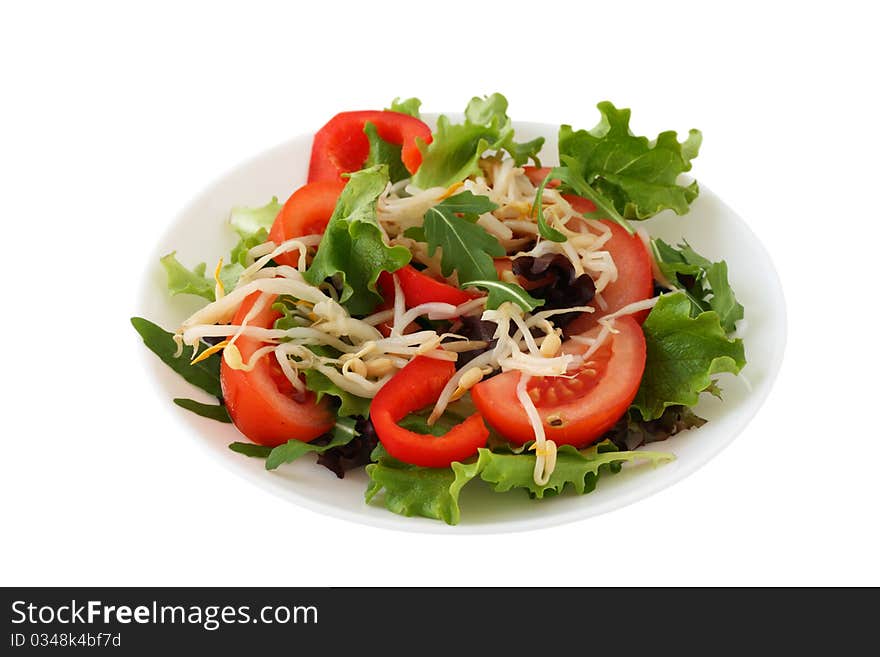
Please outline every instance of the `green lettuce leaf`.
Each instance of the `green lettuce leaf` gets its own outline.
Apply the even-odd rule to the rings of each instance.
[[[206,269],[206,263],[199,263],[190,270],[181,264],[176,257],[176,253],[174,251],[160,258],[160,262],[166,273],[168,290],[172,295],[183,294],[189,294],[201,297],[213,302],[215,298],[215,281],[205,275]]]
[[[297,299],[289,295],[280,295],[272,305],[272,309],[282,314],[274,323],[273,328],[281,330],[287,330],[291,328],[307,326],[311,325],[313,321],[304,316],[304,310],[297,306]]]
[[[381,271],[393,272],[407,264],[412,256],[406,248],[398,246],[390,247],[385,243],[376,215],[377,200],[389,181],[387,165],[369,168],[353,173],[340,196],[311,266],[304,274],[304,279],[316,286],[328,278],[337,277],[342,289],[340,301],[352,315],[368,314],[383,299],[375,287]]]
[[[229,260],[220,268],[219,277],[224,289],[228,291],[234,288],[246,265],[246,255],[249,249],[268,240],[268,232],[282,206],[275,196],[268,204],[257,208],[234,207],[230,214],[230,224],[239,236],[239,242],[233,247]],[[200,263],[189,269],[179,262],[174,251],[159,259],[166,273],[168,289],[172,295],[183,294],[197,295],[210,301],[215,301],[215,282],[212,276],[206,275],[207,263]]]
[[[454,463],[448,468],[425,468],[404,463],[389,456],[379,445],[374,452],[377,462],[365,467],[371,480],[365,493],[366,503],[370,502],[384,489],[382,500],[387,509],[395,513],[406,516],[419,516],[441,520],[453,526],[460,521],[459,495],[462,488],[480,472],[483,463],[479,460],[470,464]]]
[[[391,106],[386,110],[407,114],[416,118],[420,118],[420,108],[422,103],[419,99],[414,97],[402,100],[398,97],[392,101]]]
[[[183,398],[174,398],[173,402],[177,405],[198,415],[207,418],[226,423],[231,423],[232,421],[228,413],[226,406],[221,404],[206,404],[191,399]]]
[[[506,114],[508,103],[503,95],[496,93],[484,98],[472,98],[465,111],[465,121],[460,124],[452,124],[444,114],[439,117],[437,127],[433,134],[433,141],[423,149],[423,162],[413,178],[414,184],[423,189],[437,186],[446,187],[479,172],[479,158],[487,151],[506,151],[515,161],[518,166],[524,164],[530,159],[540,166],[537,156],[545,140],[540,138],[521,144],[514,142],[514,132],[510,118]]]
[[[726,261],[712,262],[699,254],[685,241],[676,248],[671,246],[659,238],[650,241],[657,265],[666,278],[676,287],[685,291],[692,305],[691,312],[693,317],[703,311],[712,310],[718,314],[722,326],[727,333],[735,331],[735,323],[744,317],[744,307],[737,301],[729,282]]]
[[[644,459],[656,464],[668,462],[674,458],[671,454],[644,451],[634,452],[619,452],[613,443],[607,441],[587,450],[579,451],[570,446],[559,447],[556,468],[546,486],[535,485],[533,478],[536,456],[529,452],[515,453],[509,450],[494,452],[484,448],[479,449],[476,459],[468,463],[453,462],[449,468],[424,468],[403,463],[389,456],[380,445],[374,452],[376,462],[366,467],[371,480],[365,495],[368,503],[384,489],[384,504],[390,511],[407,516],[420,516],[443,520],[449,524],[456,524],[460,521],[459,494],[464,485],[478,477],[492,486],[496,492],[506,492],[516,488],[524,489],[534,498],[560,493],[568,486],[581,495],[593,491],[600,475],[618,472],[624,462]]]
[[[410,228],[405,232],[406,236],[427,243],[430,256],[434,254],[438,247],[442,247],[441,272],[448,277],[456,270],[461,285],[474,280],[498,280],[492,257],[505,256],[506,251],[496,238],[475,222],[479,215],[493,210],[498,207],[486,197],[473,195],[469,190],[447,198],[427,211],[424,217],[423,226]]]
[[[340,417],[331,433],[331,440],[322,446],[297,440],[290,440],[286,443],[273,448],[266,460],[265,466],[267,470],[277,469],[280,465],[292,462],[307,453],[322,453],[334,447],[345,445],[352,441],[358,434],[355,428],[355,420],[351,418]]]
[[[166,364],[190,383],[218,398],[222,398],[222,393],[220,385],[220,354],[216,353],[195,364],[190,363],[193,351],[191,347],[185,346],[182,353],[179,357],[175,356],[177,345],[173,339],[174,334],[166,331],[157,325],[143,318],[133,317],[130,321],[143,340],[146,346],[152,351]]]
[[[712,375],[722,372],[738,373],[746,363],[742,341],[729,339],[721,325],[717,314],[713,311],[703,312],[695,317],[691,317],[691,302],[683,292],[662,295],[643,324],[647,350],[645,370],[640,387],[633,402],[633,406],[645,421],[661,417],[666,407],[676,405],[692,406],[696,404],[700,393],[713,385]]]
[[[496,492],[506,492],[514,488],[524,488],[531,497],[540,499],[547,495],[559,494],[569,485],[577,494],[585,494],[593,491],[601,474],[617,473],[624,462],[645,459],[656,465],[673,460],[674,456],[666,453],[643,451],[617,451],[617,447],[606,441],[593,448],[580,451],[569,445],[563,445],[558,448],[556,466],[547,484],[542,486],[534,482],[534,471],[536,456],[531,451],[518,454],[494,453],[486,449],[480,449],[480,460],[484,463],[479,476],[492,486]]]
[[[461,287],[478,287],[488,291],[486,309],[497,309],[503,302],[513,302],[529,313],[546,302],[542,299],[534,298],[523,288],[519,285],[495,280],[473,280],[465,283]]]
[[[652,216],[665,209],[671,209],[679,215],[685,214],[698,194],[697,182],[684,186],[677,184],[678,175],[691,169],[691,160],[697,156],[702,138],[699,130],[690,130],[686,140],[680,143],[674,131],[661,132],[654,141],[633,134],[629,128],[630,110],[617,108],[608,101],[597,104],[601,117],[599,124],[591,130],[574,130],[568,125],[561,126],[559,133],[560,162],[582,177],[593,190],[612,203],[617,212],[625,218],[641,220]]]
[[[220,277],[227,291],[231,290],[238,281],[241,273],[247,265],[247,254],[250,249],[267,241],[269,232],[282,207],[277,198],[273,197],[266,205],[255,208],[240,206],[234,207],[230,214],[229,222],[240,238],[238,243],[232,249],[228,264],[221,269]]]
[[[233,208],[230,213],[229,222],[232,227],[242,239],[252,239],[256,236],[267,235],[282,207],[277,198],[273,197],[266,205],[254,208],[239,206]]]
[[[380,137],[374,124],[366,121],[364,128],[369,144],[369,152],[363,168],[384,164],[388,166],[390,180],[395,183],[411,176],[403,163],[401,157],[402,146],[387,142]]]

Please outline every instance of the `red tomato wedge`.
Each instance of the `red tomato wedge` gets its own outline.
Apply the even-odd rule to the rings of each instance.
[[[645,366],[646,348],[644,336],[638,323],[630,317],[621,317],[615,321],[615,327],[619,332],[608,337],[603,344],[578,371],[574,378],[556,377],[534,377],[527,383],[527,391],[538,409],[547,438],[555,441],[557,445],[569,444],[579,448],[592,444],[614,425],[630,405],[639,387]],[[506,372],[479,383],[471,389],[471,396],[479,412],[488,423],[512,443],[523,444],[534,439],[534,432],[526,414],[516,395],[516,388],[521,376],[519,372]],[[564,353],[581,354],[587,351],[588,345],[569,340],[562,345]],[[600,328],[596,327],[582,334],[586,337],[597,337]]]
[[[572,194],[562,194],[563,198],[568,201],[577,212],[584,213],[593,212],[597,209],[591,200]],[[552,167],[543,167],[525,166],[524,173],[530,180],[536,186],[540,185],[550,172]],[[552,188],[559,187],[561,181],[553,179],[549,182],[547,187]]]
[[[609,251],[618,269],[618,279],[604,288],[601,294],[607,306],[603,311],[596,302],[589,304],[596,308],[596,313],[584,315],[570,324],[567,330],[572,334],[584,331],[595,325],[597,318],[612,313],[634,302],[649,298],[653,293],[653,276],[650,256],[642,240],[636,235],[631,235],[622,227],[613,221],[602,219],[602,223],[611,228],[612,236],[603,248]],[[573,194],[562,195],[578,213],[595,212],[595,205],[589,200]],[[525,173],[534,184],[539,185],[550,172],[550,168],[525,167]],[[642,311],[632,316],[640,323],[644,321],[649,311]],[[557,187],[560,183],[554,180],[548,183],[548,187]]]
[[[222,359],[220,378],[224,401],[235,426],[254,443],[273,447],[294,439],[308,442],[329,431],[336,424],[327,399],[317,402],[315,394],[308,391],[298,400],[294,398],[294,388],[281,370],[273,354],[261,356],[251,371],[234,370]],[[271,309],[273,299],[247,324],[269,329],[280,314]],[[247,362],[253,353],[265,343],[250,337],[242,336],[234,342],[241,353],[243,361]],[[234,316],[232,324],[240,324],[260,296],[258,292],[246,298]]]
[[[475,413],[442,436],[423,435],[400,427],[397,423],[410,413],[436,402],[443,388],[455,372],[454,362],[417,356],[380,389],[371,404],[370,417],[381,443],[391,456],[404,462],[423,467],[448,467],[452,462],[462,460],[476,453],[478,448],[484,446],[490,434],[479,413]]]
[[[602,247],[611,254],[618,271],[617,280],[608,284],[601,293],[602,297],[607,305],[607,309],[601,309],[595,299],[591,305],[597,310],[593,313],[584,315],[571,322],[566,329],[569,334],[576,334],[594,326],[600,317],[614,312],[634,302],[650,298],[653,294],[653,276],[650,256],[639,235],[629,235],[625,229],[618,224],[609,220],[600,220],[603,224],[609,227],[613,237]],[[645,310],[631,315],[640,325],[649,312]]]
[[[308,183],[300,188],[287,200],[273,223],[268,238],[278,245],[290,239],[306,235],[323,233],[335,208],[338,198],[347,183],[335,180]],[[280,264],[297,267],[300,255],[298,252],[288,252],[274,258]]]
[[[402,146],[401,155],[402,162],[410,173],[415,173],[421,164],[422,156],[416,139],[428,144],[433,140],[430,128],[417,118],[401,113],[389,111],[353,111],[338,114],[316,133],[313,142],[308,178],[309,182],[321,180],[341,180],[341,174],[361,170],[369,154],[369,142],[364,130],[365,122],[375,124],[378,136],[385,141]]]
[[[525,174],[535,186],[540,185],[550,172],[553,167],[545,167],[525,166],[523,168]],[[548,183],[548,187],[554,188],[559,186],[559,180],[552,180]]]

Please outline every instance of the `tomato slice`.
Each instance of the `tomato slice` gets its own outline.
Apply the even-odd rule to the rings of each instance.
[[[618,269],[618,279],[606,286],[601,295],[607,306],[603,311],[595,301],[591,305],[597,310],[573,321],[569,326],[568,331],[573,334],[585,331],[596,324],[598,318],[616,311],[634,302],[649,298],[653,293],[653,276],[650,256],[642,240],[636,235],[631,235],[617,223],[605,219],[601,222],[611,229],[613,235],[603,248],[609,251]],[[593,212],[597,209],[590,200],[573,194],[563,194],[563,198],[567,200],[577,212],[584,213]],[[524,167],[525,173],[534,184],[539,185],[551,171],[550,167]],[[644,321],[649,311],[642,311],[632,316],[640,323]],[[555,187],[559,186],[559,181],[551,180],[548,186]]]
[[[631,235],[617,223],[602,219],[602,223],[610,228],[613,237],[602,247],[611,254],[618,271],[618,279],[607,285],[601,295],[607,306],[603,311],[595,300],[590,305],[596,309],[594,313],[585,314],[572,321],[567,328],[568,334],[576,334],[582,332],[595,325],[598,319],[614,312],[634,302],[650,298],[653,293],[653,276],[650,256],[639,235]],[[631,315],[640,325],[649,312],[645,310]]]
[[[419,139],[426,144],[432,141],[431,129],[417,118],[401,113],[389,111],[354,111],[337,114],[315,134],[313,144],[308,178],[309,182],[321,180],[340,180],[343,173],[356,171],[361,169],[369,154],[369,141],[364,132],[365,122],[375,124],[378,135],[387,142],[402,146],[401,155],[402,162],[410,173],[415,173],[421,164],[422,155],[416,140]]]
[[[546,167],[524,166],[524,173],[535,186],[540,185],[550,172],[553,167]],[[548,183],[548,187],[554,188],[559,186],[560,182],[557,180],[552,180]]]
[[[547,438],[555,441],[557,445],[568,444],[580,448],[593,443],[612,427],[628,408],[639,388],[645,364],[646,348],[644,336],[638,323],[629,316],[615,319],[615,327],[619,332],[608,337],[602,345],[577,372],[574,377],[534,377],[527,383],[527,391],[538,409]],[[501,374],[479,383],[471,389],[471,396],[478,410],[488,423],[511,442],[521,444],[534,439],[534,430],[515,393],[521,374],[515,371]],[[563,346],[564,353],[583,354],[589,346],[569,339]],[[595,327],[582,335],[596,338],[601,327]]]
[[[223,395],[229,414],[235,425],[245,436],[255,443],[273,447],[294,439],[308,442],[329,431],[336,424],[327,399],[318,402],[314,393],[309,391],[295,400],[293,387],[281,370],[273,354],[268,354],[261,357],[250,371],[232,369],[224,359],[221,364],[220,378]],[[280,314],[271,309],[273,299],[247,324],[269,329]],[[245,363],[264,342],[243,335],[235,341]],[[232,324],[240,324],[260,295],[258,291],[247,297],[234,316]]]
[[[277,244],[293,238],[306,235],[323,233],[335,208],[338,198],[346,183],[335,180],[308,183],[297,190],[285,203],[275,220],[269,233],[269,239]],[[298,252],[288,252],[274,258],[280,264],[297,267],[300,255]]]
[[[379,390],[371,405],[370,418],[381,443],[391,456],[404,462],[423,467],[448,467],[452,462],[462,460],[471,456],[486,443],[489,433],[479,413],[475,413],[442,436],[423,435],[400,427],[397,423],[410,413],[435,402],[446,384],[455,372],[454,362],[418,356],[412,360]]]

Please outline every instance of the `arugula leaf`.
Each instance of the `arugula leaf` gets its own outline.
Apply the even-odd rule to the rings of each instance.
[[[536,193],[535,200],[532,207],[531,214],[536,215],[539,232],[540,236],[548,240],[559,243],[567,241],[567,237],[561,232],[551,227],[546,220],[543,209],[543,194],[547,184],[553,179],[549,174],[537,188]],[[557,166],[553,171],[559,170]]]
[[[191,399],[183,398],[174,398],[173,403],[200,416],[226,423],[231,423],[232,421],[225,406],[221,404],[206,404]]]
[[[532,312],[536,307],[544,305],[545,301],[533,297],[523,288],[519,285],[495,280],[473,280],[465,283],[461,287],[481,287],[489,292],[486,305],[486,309],[497,309],[503,302],[511,302],[520,306],[525,312]]]
[[[601,117],[599,124],[591,130],[574,130],[568,125],[561,126],[559,133],[559,147],[560,161],[586,181],[587,185],[611,203],[619,214],[628,219],[646,219],[665,209],[671,209],[680,215],[685,214],[699,192],[697,182],[683,187],[676,182],[679,175],[691,169],[691,160],[697,156],[702,138],[699,130],[690,130],[687,139],[680,143],[674,131],[663,132],[653,141],[632,134],[629,127],[630,109],[618,109],[608,101],[597,104]]]
[[[484,460],[484,466],[480,473],[481,478],[492,485],[496,492],[506,492],[514,488],[525,488],[531,497],[541,499],[547,494],[560,494],[568,484],[579,494],[585,494],[593,491],[601,474],[618,473],[623,462],[645,459],[656,465],[673,460],[674,456],[666,453],[643,451],[617,451],[617,447],[607,441],[591,449],[579,451],[570,445],[563,445],[558,448],[556,466],[547,484],[542,486],[534,482],[534,471],[536,456],[531,451],[518,454],[492,453],[484,448],[480,448],[480,458]]]
[[[414,97],[402,100],[397,96],[392,102],[390,108],[385,108],[388,110],[410,115],[416,118],[420,118],[420,114],[419,111],[422,103],[419,99]]]
[[[365,499],[368,504],[380,491],[384,490],[383,500],[385,507],[395,513],[406,516],[419,516],[442,520],[451,525],[457,524],[460,519],[459,496],[461,489],[479,473],[484,464],[479,460],[470,464],[455,462],[448,468],[425,468],[404,463],[389,456],[379,444],[374,452],[377,462],[366,466],[366,471],[370,478],[370,483],[365,493]]]
[[[235,452],[249,457],[258,458],[267,458],[273,449],[266,446],[250,443],[240,442],[236,441],[228,445],[229,449]]]
[[[480,173],[479,160],[486,150],[507,151],[519,166],[531,159],[540,167],[538,155],[545,141],[542,137],[520,145],[513,141],[514,133],[511,120],[506,114],[508,103],[503,95],[496,93],[484,98],[472,98],[465,111],[465,121],[460,124],[451,124],[447,116],[441,115],[431,143],[423,148],[423,161],[412,182],[422,189],[438,186],[447,187],[472,175]]]
[[[402,146],[387,142],[380,137],[374,123],[367,121],[363,127],[369,143],[369,154],[362,168],[383,164],[388,165],[390,181],[394,183],[410,177],[410,173],[403,164],[401,157]]]
[[[703,312],[695,317],[690,316],[691,302],[683,292],[662,295],[643,324],[647,350],[646,364],[642,381],[633,403],[645,421],[661,417],[666,407],[674,405],[694,406],[697,402],[699,393],[708,389],[712,384],[712,375],[722,372],[738,373],[746,364],[742,340],[730,340],[721,326],[718,315],[713,311]]]
[[[543,190],[550,180],[558,179],[578,195],[588,199],[597,207],[592,213],[583,213],[583,216],[591,218],[607,218],[622,226],[631,236],[635,232],[624,217],[619,214],[612,203],[590,187],[583,178],[569,167],[554,167],[550,172],[539,188],[533,209],[533,213],[537,212],[539,231],[543,229],[542,236],[553,241],[565,241],[564,235],[549,226],[544,217],[542,204]]]
[[[222,393],[220,385],[220,353],[214,354],[204,360],[194,364],[190,364],[193,348],[185,346],[180,357],[176,357],[177,345],[173,339],[174,334],[166,331],[157,325],[143,318],[133,317],[130,321],[135,329],[141,336],[146,346],[158,356],[161,360],[184,378],[188,382],[202,389],[218,398],[222,398]]]
[[[325,445],[318,445],[293,439],[272,449],[267,457],[265,466],[267,470],[277,469],[280,465],[293,462],[305,454],[312,452],[320,454],[334,447],[348,444],[358,435],[355,429],[355,421],[351,418],[338,418],[332,433],[332,439]]]
[[[498,280],[492,257],[505,255],[506,251],[496,238],[475,222],[479,215],[493,210],[498,207],[485,196],[475,196],[469,190],[447,198],[427,211],[424,217],[423,226],[406,229],[405,236],[427,243],[429,254],[433,256],[438,247],[442,247],[441,272],[448,277],[456,270],[460,286],[474,280]],[[456,214],[465,214],[461,218]]]
[[[390,247],[385,243],[376,215],[377,200],[388,182],[388,167],[383,165],[368,168],[351,174],[349,181],[340,196],[311,266],[303,275],[310,284],[317,285],[327,279],[338,275],[342,287],[340,301],[352,315],[368,314],[383,299],[376,289],[376,281],[382,271],[393,272],[407,264],[411,256],[409,250],[400,246]]]
[[[713,263],[699,254],[685,241],[676,249],[658,238],[651,241],[654,258],[660,270],[672,284],[685,291],[692,305],[691,311],[692,317],[706,310],[713,310],[718,313],[721,324],[725,331],[729,333],[735,330],[735,323],[744,317],[743,305],[739,304],[729,284],[727,263],[723,261]]]

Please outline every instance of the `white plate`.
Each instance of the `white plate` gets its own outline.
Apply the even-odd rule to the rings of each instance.
[[[451,528],[440,521],[397,516],[375,502],[366,506],[363,496],[367,481],[365,473],[352,471],[341,480],[307,456],[270,474],[261,461],[231,452],[226,445],[242,437],[232,426],[199,417],[172,404],[172,397],[209,398],[170,370],[138,341],[136,347],[172,413],[179,418],[181,431],[195,438],[219,463],[256,484],[295,503],[348,520],[402,530],[453,533],[506,532],[538,528],[586,518],[629,504],[680,480],[714,457],[740,433],[765,400],[782,361],[786,329],[784,301],[779,279],[765,249],[743,220],[702,184],[701,193],[686,218],[665,213],[641,224],[653,235],[674,243],[684,237],[706,258],[727,260],[733,288],[745,309],[748,326],[744,339],[748,364],[740,377],[722,376],[723,403],[706,394],[696,411],[710,421],[704,427],[683,433],[651,448],[674,452],[676,461],[659,467],[639,465],[600,480],[595,492],[584,496],[569,494],[539,501],[530,500],[523,491],[496,494],[480,481],[471,482],[461,493],[461,524]],[[158,258],[174,249],[183,263],[209,262],[209,269],[220,255],[226,256],[237,239],[224,223],[232,206],[263,206],[274,194],[283,202],[306,178],[312,136],[299,136],[243,164],[216,181],[177,216],[160,240],[144,274],[139,313],[171,331],[201,303],[196,297],[169,297]],[[534,123],[516,123],[517,135],[521,141],[544,135],[546,162],[555,162],[557,126]],[[214,467],[207,461],[193,467]]]

